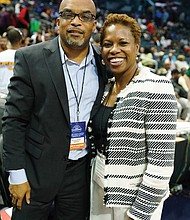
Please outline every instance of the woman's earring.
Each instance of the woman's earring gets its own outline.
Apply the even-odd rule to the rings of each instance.
[[[138,61],[140,56],[140,54],[139,52],[136,56],[136,61]]]
[[[103,59],[101,61],[103,66],[104,64],[105,66],[105,63]]]

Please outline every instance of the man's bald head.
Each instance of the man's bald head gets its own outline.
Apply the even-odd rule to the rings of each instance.
[[[86,10],[90,10],[95,16],[96,14],[96,7],[93,1],[94,0],[77,0],[77,2],[76,4],[76,0],[62,0],[61,5],[60,3],[59,11],[62,11],[63,9],[68,7],[68,8],[74,4],[75,5],[77,4],[77,7],[80,11],[80,9]]]

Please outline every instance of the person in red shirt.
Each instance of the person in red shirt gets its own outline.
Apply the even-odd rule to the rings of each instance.
[[[151,35],[154,34],[154,23],[155,22],[151,21],[147,24],[147,29],[148,31]]]
[[[29,14],[32,9],[32,5],[28,3],[27,2],[26,7],[21,8],[20,13],[18,17],[18,26],[16,27],[26,29],[29,31],[30,25],[30,14]]]

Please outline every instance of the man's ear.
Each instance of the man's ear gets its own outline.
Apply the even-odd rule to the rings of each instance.
[[[96,29],[97,23],[97,20],[94,20],[93,29],[93,33]]]
[[[56,26],[59,31],[60,23],[60,19],[59,16],[56,20]]]

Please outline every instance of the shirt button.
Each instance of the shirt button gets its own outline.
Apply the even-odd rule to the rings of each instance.
[[[88,128],[88,132],[92,132],[92,127],[89,126]]]
[[[89,137],[90,140],[93,140],[94,138],[93,134],[92,136],[91,134]]]

